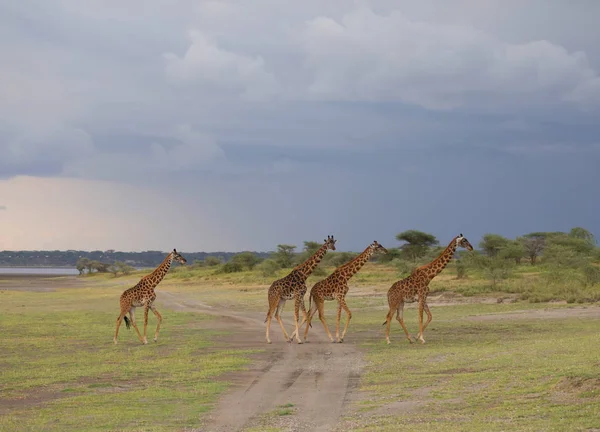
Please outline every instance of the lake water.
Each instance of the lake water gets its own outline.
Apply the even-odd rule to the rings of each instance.
[[[36,267],[32,268],[22,267],[14,267],[6,268],[0,267],[0,275],[42,275],[55,276],[76,275],[80,274],[76,268],[54,268]]]

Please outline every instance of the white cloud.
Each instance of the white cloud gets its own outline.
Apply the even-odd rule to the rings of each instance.
[[[182,58],[173,53],[166,53],[164,56],[167,62],[166,74],[169,81],[176,84],[189,83],[216,87],[220,89],[240,94],[244,99],[261,99],[273,95],[277,90],[277,83],[274,76],[265,70],[265,61],[260,55],[254,56],[241,55],[218,47],[215,41],[195,29],[188,33],[192,43]]]
[[[575,91],[579,97],[578,102],[586,102],[588,96],[577,88],[595,86],[598,75],[590,66],[586,55],[581,52],[569,52],[562,46],[543,40],[506,43],[472,27],[439,24],[410,20],[398,10],[381,16],[365,6],[356,8],[337,20],[323,15],[308,21],[303,33],[303,48],[306,54],[306,64],[313,77],[308,93],[318,99],[349,100],[395,100],[413,103],[432,109],[447,109],[495,104],[513,106],[524,103],[538,106],[549,102],[556,104],[575,98],[570,95]]]

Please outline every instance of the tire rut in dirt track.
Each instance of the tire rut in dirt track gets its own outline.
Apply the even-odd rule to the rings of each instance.
[[[276,322],[272,322],[271,337],[274,343],[267,345],[264,337],[265,327],[263,315],[256,313],[239,313],[202,304],[161,290],[160,300],[176,310],[198,311],[223,318],[221,325],[233,331],[229,342],[234,347],[246,348],[253,347],[265,348],[266,352],[251,370],[237,374],[232,380],[235,384],[221,399],[206,425],[199,429],[206,432],[239,431],[256,423],[261,415],[277,410],[280,405],[293,404],[295,412],[294,421],[294,431],[326,431],[333,430],[358,384],[363,366],[362,354],[353,343],[334,344],[329,342],[320,323],[313,322],[313,327],[309,333],[309,344],[286,343]],[[288,331],[292,328],[289,318],[284,322]],[[335,329],[335,322],[328,324]]]

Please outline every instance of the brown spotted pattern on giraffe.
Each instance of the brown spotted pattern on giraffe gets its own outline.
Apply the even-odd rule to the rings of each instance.
[[[333,236],[328,236],[323,245],[310,257],[305,262],[298,265],[286,276],[273,282],[269,288],[268,293],[268,312],[265,320],[266,326],[266,337],[267,343],[271,343],[269,335],[271,319],[274,314],[281,328],[285,338],[290,343],[295,334],[298,343],[302,343],[299,337],[298,323],[299,311],[301,310],[305,319],[306,317],[306,310],[304,302],[304,297],[307,291],[306,280],[320,262],[328,250],[336,250],[335,245],[336,241]],[[281,320],[280,314],[286,301],[294,299],[294,309],[295,325],[296,329],[290,339]]]
[[[408,277],[398,281],[393,284],[388,291],[388,299],[389,311],[383,325],[386,325],[386,340],[389,345],[390,341],[389,336],[391,321],[394,313],[410,343],[414,343],[404,323],[403,312],[405,303],[415,301],[415,296],[419,303],[418,307],[419,319],[419,333],[417,338],[421,343],[425,343],[423,336],[424,331],[432,319],[432,315],[427,304],[426,300],[429,293],[429,282],[445,268],[452,258],[457,248],[461,247],[471,251],[474,249],[467,239],[461,234],[453,239],[442,253],[434,260],[430,263],[415,269]],[[423,325],[423,312],[427,313],[427,321]]]
[[[186,259],[174,249],[152,273],[143,277],[135,286],[124,291],[120,297],[120,314],[117,319],[114,340],[115,345],[122,320],[124,320],[128,329],[130,322],[126,316],[129,312],[131,323],[142,343],[147,343],[146,336],[148,317],[148,311],[151,310],[157,317],[158,323],[154,341],[157,341],[160,325],[162,318],[160,314],[155,308],[154,303],[156,296],[154,289],[162,280],[169,270],[174,260],[182,264],[186,264]],[[137,327],[135,316],[135,307],[144,307],[144,336],[142,337]]]
[[[331,341],[334,341],[332,336],[327,326],[324,316],[324,301],[338,300],[338,312],[336,324],[336,336],[337,342],[342,342],[347,330],[352,314],[345,301],[345,297],[349,289],[348,282],[351,277],[358,272],[371,257],[374,253],[387,253],[386,249],[375,240],[360,254],[352,260],[336,269],[332,274],[323,280],[316,283],[311,289],[309,297],[309,311],[305,321],[300,324],[301,327],[306,320],[306,325],[304,339],[307,338],[309,328],[314,314],[318,311],[320,319]],[[347,313],[347,320],[341,338],[339,334],[340,318],[342,308]]]

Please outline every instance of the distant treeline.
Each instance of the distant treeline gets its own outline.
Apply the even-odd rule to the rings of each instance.
[[[106,263],[123,262],[133,267],[140,268],[157,266],[165,257],[168,251],[122,252],[112,250],[102,251],[80,251],[76,250],[60,251],[0,251],[0,266],[9,267],[76,267],[77,263],[81,258]],[[225,263],[238,253],[232,252],[183,252],[188,262],[203,261],[208,257],[216,257]],[[270,256],[270,252],[254,252],[258,257],[265,258]]]

